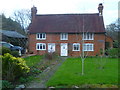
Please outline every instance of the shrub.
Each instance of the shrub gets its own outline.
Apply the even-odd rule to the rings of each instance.
[[[26,64],[24,60],[22,58],[18,58],[14,57],[8,53],[6,53],[6,55],[5,53],[3,57],[2,55],[2,70],[3,68],[2,72],[3,70],[2,74],[3,78],[9,81],[13,81],[17,78],[19,78],[19,77],[24,75],[28,73],[30,69]]]
[[[14,87],[11,82],[10,82],[6,80],[2,80],[2,86],[3,90],[5,88],[14,88]]]
[[[111,48],[113,49],[109,49],[105,52],[107,52],[109,56],[114,58],[115,57],[120,57],[119,50],[120,52],[120,49],[118,48]]]
[[[33,76],[29,76],[27,77],[20,77],[19,82],[22,83],[30,82],[30,81],[34,80],[34,77]]]
[[[10,49],[5,47],[1,47],[0,49],[0,53],[3,53],[0,55],[3,55],[7,53],[11,53],[11,50]]]
[[[19,52],[17,51],[11,51],[11,55],[13,55],[15,57],[19,57]]]
[[[19,57],[19,52],[17,51],[11,51],[10,49],[3,46],[3,47],[0,48],[0,52],[2,56],[3,55],[7,53],[9,53],[15,57]]]
[[[36,74],[38,74],[42,72],[42,71],[37,68],[33,67],[32,69],[31,67],[31,73]]]
[[[118,48],[119,47],[119,43],[116,39],[113,43],[113,47],[116,48]]]
[[[58,56],[56,52],[52,52],[54,53],[45,53],[44,56],[45,59],[50,60],[56,59]]]

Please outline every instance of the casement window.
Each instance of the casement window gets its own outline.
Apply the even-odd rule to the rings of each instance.
[[[44,43],[36,43],[36,50],[46,50],[46,44]]]
[[[63,40],[68,40],[68,33],[61,33],[60,35],[60,39]]]
[[[86,51],[94,51],[94,44],[88,43],[84,44],[83,45],[83,50]]]
[[[44,33],[37,33],[36,35],[36,39],[39,40],[45,40],[46,38],[46,34]]]
[[[73,51],[80,51],[80,44],[78,43],[74,43],[73,46]]]
[[[94,40],[94,33],[84,33],[83,36],[83,40]]]

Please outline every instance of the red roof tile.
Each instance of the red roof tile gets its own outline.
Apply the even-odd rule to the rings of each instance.
[[[104,24],[103,19],[103,18],[101,15],[100,17],[98,13],[96,14],[59,14],[43,15],[36,15],[35,18],[32,22],[29,27],[29,32],[32,33],[39,33],[43,32],[50,33],[58,33],[62,32],[69,33],[75,33],[84,32],[82,31],[86,32],[90,32],[101,33],[105,32]],[[83,26],[84,24],[84,28],[83,30]]]

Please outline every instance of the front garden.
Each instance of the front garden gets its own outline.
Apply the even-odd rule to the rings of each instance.
[[[91,87],[114,87],[116,88],[118,84],[118,58],[115,57],[119,57],[118,51],[117,49],[111,49],[107,51],[110,56],[106,57],[102,57],[102,58],[98,56],[94,57],[87,57],[84,63],[84,75],[81,74],[81,61],[80,57],[78,58],[68,58],[57,71],[50,79],[46,84],[47,87],[49,87],[53,86],[57,88],[73,88],[78,87],[82,88]],[[33,81],[40,81],[41,79],[35,76],[39,75],[45,70],[49,67],[52,66],[56,65],[63,60],[55,53],[52,54],[48,53],[42,56],[38,55],[25,57],[26,58],[21,58],[15,55],[17,55],[15,51],[14,54],[9,51],[10,50],[4,49],[4,53],[1,54],[4,54],[0,56],[0,63],[2,63],[2,79],[0,82],[2,81],[2,84],[3,88],[14,88],[18,85],[24,84],[25,85],[30,82]]]
[[[18,86],[19,85],[25,85],[25,87],[27,83],[33,81],[33,80],[37,80],[36,76],[43,72],[46,68],[50,66],[58,63],[57,61],[59,60],[55,54],[55,56],[53,55],[46,54],[42,56],[38,55],[33,56],[29,56],[24,58],[15,57],[9,54],[10,53],[5,53],[4,55],[0,56],[1,60],[0,58],[0,61],[2,61],[2,88],[14,88]]]
[[[86,58],[84,65],[84,75],[81,75],[81,59],[79,58],[68,58],[62,65],[54,75],[47,83],[46,85],[49,86],[47,87],[53,86],[57,88],[57,87],[60,88],[58,87],[65,88],[74,88],[75,86],[80,87],[84,87],[82,88],[89,87],[117,87],[118,81],[118,59],[116,58],[102,58],[102,60],[99,56],[98,58],[94,57],[95,58]]]

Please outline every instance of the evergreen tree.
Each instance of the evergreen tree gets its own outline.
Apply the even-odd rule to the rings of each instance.
[[[1,18],[2,16],[2,30],[10,30],[17,31],[17,32],[25,35],[25,33],[21,26],[18,22],[14,21],[9,17],[10,18],[5,18],[7,17],[3,14],[1,15],[0,16]]]

